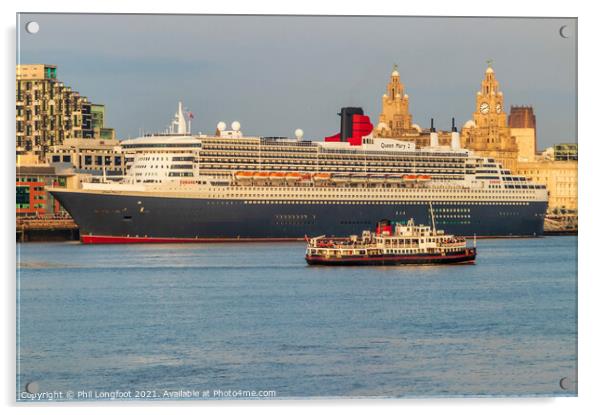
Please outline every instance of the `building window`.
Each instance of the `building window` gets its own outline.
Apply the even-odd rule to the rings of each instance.
[[[16,202],[17,208],[29,208],[30,198],[30,190],[29,186],[16,186]]]

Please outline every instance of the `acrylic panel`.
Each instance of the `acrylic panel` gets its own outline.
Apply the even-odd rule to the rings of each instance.
[[[16,123],[17,323],[17,401],[199,400],[544,396],[577,396],[577,18],[335,16],[48,14],[17,14]]]

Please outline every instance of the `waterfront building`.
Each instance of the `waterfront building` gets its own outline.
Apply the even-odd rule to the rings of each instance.
[[[575,143],[564,143],[562,144],[557,144],[552,147],[553,160],[557,161],[578,161],[578,145]]]
[[[474,117],[465,123],[461,133],[462,146],[472,150],[477,154],[486,157],[493,158],[502,163],[504,167],[512,171],[516,170],[519,150],[516,141],[512,135],[507,122],[507,118],[504,108],[504,97],[490,63],[486,70],[484,78],[481,83],[481,89],[476,93]]]
[[[53,165],[59,163],[65,164],[79,172],[92,174],[113,176],[117,175],[120,176],[125,173],[125,158],[122,153],[119,141],[114,139],[96,139],[92,140],[88,139],[66,139],[62,145],[56,146],[52,146],[46,156],[46,162]]]
[[[529,178],[532,182],[545,184],[549,194],[548,205],[548,211],[551,212],[561,210],[566,210],[576,212],[578,209],[578,162],[575,160],[553,160],[541,158],[539,160],[524,162],[518,162],[517,167],[517,174],[523,175]]]
[[[94,134],[94,138],[102,140],[115,140],[116,138],[114,129],[105,127],[105,106],[102,104],[91,104],[92,127]]]
[[[39,164],[35,163],[29,164],[18,164],[16,170],[16,213],[17,217],[30,216],[67,215],[58,202],[50,193],[46,192],[45,187],[50,186],[61,188],[75,188],[79,185],[78,178],[72,171],[66,170],[61,170],[56,167],[45,164]],[[21,161],[25,161],[24,157]]]
[[[533,108],[529,106],[512,106],[508,118],[508,124],[511,136],[515,139],[518,150],[518,161],[534,161],[536,156],[537,146],[536,121]]]
[[[96,134],[93,121],[94,111],[99,112],[98,107],[94,108],[88,99],[58,80],[56,66],[44,64],[29,64],[16,66],[16,147],[17,155],[30,152],[38,156],[43,161],[51,146],[62,145],[66,139],[90,139],[104,135],[113,138],[115,134],[101,124]],[[104,124],[104,108],[103,119]]]

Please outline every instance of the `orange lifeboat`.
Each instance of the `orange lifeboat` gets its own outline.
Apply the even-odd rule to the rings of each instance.
[[[253,178],[254,173],[249,171],[239,171],[235,173],[235,178],[238,180],[247,180]]]
[[[255,172],[253,176],[254,179],[260,179],[264,180],[269,178],[270,172],[260,171],[259,172]]]
[[[404,178],[404,180],[412,181],[413,180],[417,180],[418,178],[418,176],[416,175],[406,175],[402,177]]]
[[[329,173],[317,173],[313,175],[314,179],[315,180],[319,181],[323,181],[330,180],[331,176],[331,174]]]
[[[279,180],[284,179],[286,175],[286,173],[282,172],[273,172],[269,174],[270,179],[274,179]]]
[[[302,176],[302,174],[300,173],[290,172],[292,173],[286,173],[286,180],[289,181],[293,182],[296,181],[301,180]]]
[[[417,178],[417,180],[426,181],[431,180],[431,176],[429,175],[418,175]]]

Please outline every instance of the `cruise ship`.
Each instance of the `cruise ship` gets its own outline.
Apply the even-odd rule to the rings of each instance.
[[[361,233],[367,226],[385,217],[398,222],[412,218],[418,223],[431,223],[430,205],[436,219],[436,226],[460,236],[534,236],[542,234],[548,196],[545,186],[512,174],[493,159],[480,157],[461,147],[459,134],[454,125],[450,146],[439,146],[437,132],[431,127],[430,146],[418,148],[412,142],[372,137],[373,126],[361,108],[342,108],[340,132],[321,141],[304,139],[302,130],[295,131],[295,138],[243,136],[239,122],[233,122],[229,131],[224,122],[219,122],[215,134],[189,134],[181,102],[171,128],[168,132],[121,141],[128,173],[118,182],[97,181],[83,182],[78,189],[50,188],[52,194],[73,217],[80,229],[80,240],[85,243],[272,241],[301,240],[307,235],[335,235]]]

